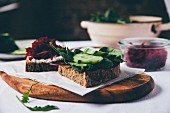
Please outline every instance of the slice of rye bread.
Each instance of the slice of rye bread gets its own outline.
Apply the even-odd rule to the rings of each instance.
[[[68,78],[71,80],[72,80],[78,84],[80,84],[82,86],[86,87],[90,87],[101,84],[102,83],[113,79],[119,76],[120,72],[120,65],[117,66],[113,68],[105,69],[100,69],[93,71],[80,72],[75,70],[71,67],[68,65],[59,65],[58,70],[59,74]]]
[[[28,60],[26,60],[26,69],[25,67],[27,73],[28,72],[38,72],[53,71],[57,71],[58,69],[58,64],[62,63],[64,61],[58,60],[60,61],[56,61],[49,63],[42,62],[36,63],[38,62],[32,62]]]

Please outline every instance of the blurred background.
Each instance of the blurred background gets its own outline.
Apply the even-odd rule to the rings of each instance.
[[[165,0],[0,0],[0,32],[6,32],[11,33],[14,39],[33,39],[38,38],[43,36],[47,36],[61,41],[76,40],[88,40],[90,39],[86,31],[80,27],[80,22],[83,20],[88,20],[91,14],[98,12],[103,12],[110,8],[114,8],[120,16],[139,15],[146,15],[159,16],[163,18],[163,22],[169,22],[169,17],[166,9]],[[170,31],[166,31],[161,33],[160,37],[170,38]],[[12,5],[9,7],[7,6]]]

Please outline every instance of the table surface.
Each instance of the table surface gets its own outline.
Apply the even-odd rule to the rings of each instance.
[[[155,83],[155,86],[152,92],[150,93],[146,96],[138,100],[132,102],[124,103],[103,104],[80,103],[69,102],[51,101],[44,100],[32,98],[30,98],[30,103],[26,104],[29,106],[33,106],[31,107],[38,105],[38,106],[51,105],[55,105],[59,107],[61,109],[57,110],[50,111],[47,113],[170,113],[170,58],[168,57],[166,65],[164,69],[160,71],[152,72],[146,72],[154,79]],[[20,98],[22,96],[21,94],[14,90],[10,87],[0,78],[0,113],[33,113],[33,112],[24,107],[17,99],[16,96],[17,94]],[[69,47],[96,46],[101,46],[98,44],[94,43],[90,41],[71,41],[69,42],[64,42],[65,45]],[[21,47],[25,47],[30,45],[32,41],[33,40],[27,40],[23,41],[17,41],[17,44]],[[45,113],[43,112],[35,112],[38,113]]]

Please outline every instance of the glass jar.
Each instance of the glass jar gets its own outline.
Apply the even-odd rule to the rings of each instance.
[[[120,48],[122,51],[124,60],[126,60],[126,64],[128,67],[139,68],[143,68],[147,71],[153,71],[162,69],[165,65],[167,59],[168,53],[168,49],[170,46],[170,42],[168,39],[158,38],[127,38],[119,41],[118,44]]]

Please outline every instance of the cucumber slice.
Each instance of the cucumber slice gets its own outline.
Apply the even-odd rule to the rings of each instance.
[[[77,54],[73,56],[74,62],[79,63],[92,64],[98,63],[102,61],[103,59],[103,57],[99,56],[90,55],[86,54]]]
[[[84,50],[84,53],[87,54],[98,56],[102,56],[108,54],[106,52],[98,51],[94,49],[88,48]]]
[[[85,67],[89,65],[87,64],[81,64],[70,62],[68,63],[71,65],[81,67]]]
[[[84,51],[85,54],[88,54],[93,55],[96,51],[96,50],[88,48],[87,47]]]
[[[76,70],[80,71],[87,70],[91,69],[92,64],[81,64],[73,62],[69,62],[69,63],[71,66],[72,67]]]

